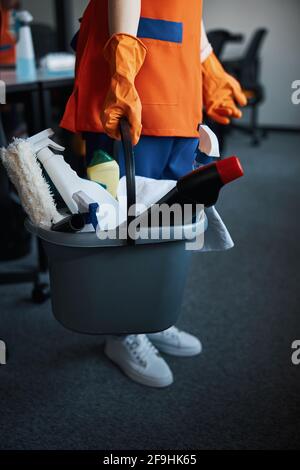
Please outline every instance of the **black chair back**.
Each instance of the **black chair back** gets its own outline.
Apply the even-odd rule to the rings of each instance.
[[[207,36],[209,41],[213,48],[215,55],[219,58],[221,58],[222,54],[227,43],[232,42],[241,42],[243,39],[243,35],[239,34],[235,34],[230,32],[226,30],[218,29],[214,30],[212,30],[207,33]]]
[[[209,41],[213,48],[214,52],[218,58],[219,57],[220,57],[223,51],[229,36],[229,35],[228,31],[224,30],[213,30],[209,32],[208,31],[207,36]]]
[[[254,32],[247,49],[244,57],[244,61],[249,63],[259,59],[261,49],[264,41],[268,33],[268,29],[262,28]]]
[[[259,86],[260,66],[260,55],[263,44],[266,37],[268,33],[267,29],[262,28],[255,31],[246,50],[244,57],[243,56],[240,72],[240,78],[242,85],[246,88],[253,88]]]

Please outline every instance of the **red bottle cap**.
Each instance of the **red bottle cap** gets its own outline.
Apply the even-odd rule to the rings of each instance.
[[[224,185],[225,185],[236,179],[241,178],[244,174],[244,172],[239,159],[237,157],[233,156],[229,158],[227,158],[216,163],[217,170]]]

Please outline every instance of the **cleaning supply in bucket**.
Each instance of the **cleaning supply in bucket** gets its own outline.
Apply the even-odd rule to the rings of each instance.
[[[120,176],[119,166],[115,160],[107,153],[102,150],[96,150],[93,155],[93,157],[87,169],[87,174],[89,179],[98,183],[102,185],[106,190],[110,192],[115,199],[117,192]]]
[[[225,185],[243,176],[243,170],[239,160],[237,157],[230,157],[215,163],[203,166],[179,179],[174,189],[172,190],[158,202],[155,204],[159,205],[166,204],[170,206],[174,204],[179,204],[181,205],[194,203],[195,204],[202,204],[206,207],[211,207],[217,202],[220,190]]]
[[[221,188],[225,185],[243,176],[243,170],[238,157],[231,157],[226,159],[200,167],[188,174],[178,180],[174,188],[170,191],[146,211],[137,217],[142,225],[150,225],[152,216],[156,221],[154,211],[160,211],[163,205],[171,206],[180,205],[183,209],[186,204],[192,207],[191,216],[193,219],[197,213],[197,205],[203,205],[206,207],[211,207],[217,202]],[[170,223],[174,225],[173,218]],[[161,225],[161,216],[159,219]]]
[[[211,157],[218,158],[220,157],[220,153],[219,142],[217,137],[215,133],[206,125],[201,125],[199,128],[199,139],[198,152],[207,155],[207,157]]]
[[[99,226],[98,220],[99,210],[99,205],[94,201],[85,193],[82,190],[72,195],[73,199],[78,206],[78,213],[70,215],[66,217],[59,222],[52,225],[51,229],[54,231],[63,232],[70,232],[74,233],[83,231],[87,232],[92,231],[96,231]]]
[[[97,231],[99,224],[98,220],[99,212],[99,204],[92,200],[87,194],[82,191],[78,191],[78,192],[73,194],[72,198],[77,203],[78,209],[80,213],[84,214],[85,220],[85,224],[91,224],[94,230]]]
[[[86,223],[86,221],[85,214],[77,213],[79,214],[73,214],[66,217],[57,223],[53,224],[51,228],[52,231],[61,232],[75,233],[81,231],[84,227]]]
[[[195,159],[193,163],[193,170],[195,170],[204,165],[205,165],[216,162],[216,161],[220,160],[220,157],[216,157],[210,156],[204,153],[203,153],[198,149],[197,148]]]
[[[220,157],[220,153],[219,142],[217,137],[213,131],[206,125],[201,125],[199,128],[199,144],[196,153],[196,157],[193,165],[193,169],[197,169],[201,165],[205,165],[217,161]]]
[[[40,226],[51,227],[52,223],[58,222],[62,217],[57,210],[53,197],[48,184],[43,176],[41,168],[37,160],[32,147],[29,142],[22,139],[16,139],[6,148],[1,148],[1,160],[7,171],[9,177],[16,188],[22,205],[30,219],[35,225]]]
[[[78,207],[72,196],[79,191],[86,193],[92,200],[98,204],[101,209],[102,205],[106,217],[102,217],[100,212],[98,219],[101,230],[113,230],[126,219],[126,215],[120,209],[118,201],[105,189],[95,182],[80,178],[74,170],[66,162],[61,154],[54,154],[51,149],[62,151],[65,149],[49,139],[54,133],[52,129],[48,129],[28,139],[28,142],[34,147],[38,160],[40,161],[48,175],[60,194],[71,213],[78,213]],[[109,207],[109,211],[104,209]]]

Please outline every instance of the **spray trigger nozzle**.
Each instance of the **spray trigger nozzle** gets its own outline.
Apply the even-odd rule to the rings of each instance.
[[[63,151],[66,149],[49,138],[53,135],[54,135],[54,131],[52,129],[48,129],[44,131],[43,131],[28,139],[27,140],[32,146],[36,154],[37,153],[47,147],[49,147],[55,150],[59,151]]]
[[[16,11],[15,16],[18,21],[22,24],[28,25],[29,24],[33,21],[33,17],[29,11],[25,10],[20,10],[22,11]]]

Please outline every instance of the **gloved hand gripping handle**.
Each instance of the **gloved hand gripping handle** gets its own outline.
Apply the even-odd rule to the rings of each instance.
[[[136,191],[135,180],[135,164],[133,148],[130,131],[130,126],[127,118],[121,118],[120,123],[120,127],[121,139],[124,153],[125,165],[126,179],[127,201],[127,241],[128,245],[135,245],[135,240],[132,239],[129,234],[129,225],[135,218]]]

